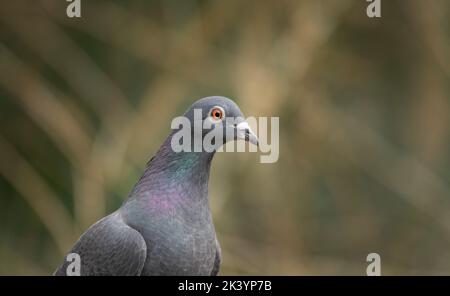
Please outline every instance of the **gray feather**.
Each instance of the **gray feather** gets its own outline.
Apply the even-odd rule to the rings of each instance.
[[[81,275],[140,275],[145,262],[147,247],[143,238],[138,232],[124,223],[119,213],[115,212],[99,221],[90,227],[79,239],[69,253],[75,253],[79,255],[81,260],[81,266],[80,271]],[[55,273],[55,275],[65,275],[70,262],[65,260]]]
[[[208,203],[208,184],[210,168],[214,152],[174,152],[171,148],[171,139],[175,130],[167,138],[156,154],[148,163],[143,175],[134,187],[125,203],[115,212],[91,226],[79,239],[69,253],[77,253],[81,259],[81,275],[217,275],[220,267],[221,255]],[[184,115],[193,122],[194,108],[202,109],[205,118],[208,112],[213,106],[220,106],[229,117],[244,118],[235,102],[223,97],[208,97],[195,102]],[[54,274],[65,275],[70,262],[64,261]]]

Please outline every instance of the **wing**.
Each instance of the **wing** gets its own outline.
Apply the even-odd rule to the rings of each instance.
[[[144,265],[147,251],[146,243],[140,233],[123,222],[120,213],[116,212],[99,221],[90,227],[78,240],[70,252],[79,254],[81,262],[80,275],[140,275]],[[65,257],[62,265],[55,271],[55,275],[65,275],[68,267],[73,261],[67,261]]]
[[[221,260],[221,249],[217,239],[216,237],[216,252],[214,264],[213,268],[210,275],[212,276],[216,276],[219,273]]]

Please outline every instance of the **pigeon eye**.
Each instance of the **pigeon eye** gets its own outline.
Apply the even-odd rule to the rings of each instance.
[[[210,115],[214,120],[220,120],[222,119],[224,115],[224,111],[220,108],[216,107],[211,110]]]

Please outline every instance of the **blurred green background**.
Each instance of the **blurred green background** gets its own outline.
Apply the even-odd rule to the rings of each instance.
[[[223,95],[235,99],[247,116],[280,116],[280,159],[275,164],[260,164],[258,153],[221,153],[216,155],[211,172],[210,201],[223,255],[222,274],[329,275],[365,275],[367,253],[376,252],[381,255],[382,274],[450,274],[450,1],[382,0],[382,18],[370,20],[366,15],[367,2],[362,0],[210,1],[193,0],[141,1],[107,1],[81,0],[82,17],[69,19],[66,15],[67,1],[3,0],[0,4],[0,274],[44,275],[51,274],[79,235],[96,220],[119,207],[142,172],[146,162],[156,151],[169,131],[172,118],[180,114],[196,99],[211,95]]]

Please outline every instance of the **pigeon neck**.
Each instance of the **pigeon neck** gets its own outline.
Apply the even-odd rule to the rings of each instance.
[[[147,169],[151,171],[160,172],[162,171],[180,177],[184,177],[195,176],[201,173],[209,175],[210,166],[214,153],[205,151],[195,152],[191,149],[193,151],[185,152],[186,151],[177,152],[173,151],[171,144],[173,132],[165,141],[155,156],[148,165]]]
[[[172,134],[165,141],[156,154],[147,165],[144,173],[135,188],[135,192],[159,189],[162,190],[172,187],[178,188],[178,192],[183,192],[187,197],[207,199],[208,184],[211,162],[215,152],[174,152],[171,146],[171,142]],[[163,186],[166,188],[156,188]]]

